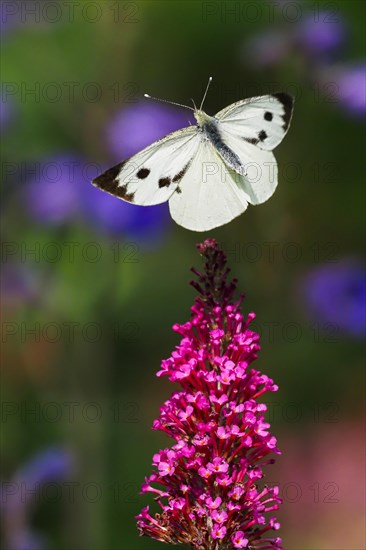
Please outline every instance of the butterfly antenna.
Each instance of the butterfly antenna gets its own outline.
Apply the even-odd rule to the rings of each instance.
[[[192,107],[175,102],[170,101],[166,100],[151,96],[150,95],[145,93],[144,96],[144,97],[162,102],[186,108],[194,111],[195,109],[192,108]]]
[[[191,102],[192,101],[194,108],[195,111],[197,111],[197,108],[195,102],[193,98],[190,98]]]
[[[200,109],[201,110],[205,99],[210,85],[212,80],[212,76],[210,76],[207,84],[205,92],[203,98],[201,102]]]

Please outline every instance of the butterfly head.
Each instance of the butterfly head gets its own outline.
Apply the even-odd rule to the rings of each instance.
[[[208,115],[203,111],[199,109],[196,109],[194,112],[194,116],[197,122],[198,126],[201,126],[210,121],[211,117]]]

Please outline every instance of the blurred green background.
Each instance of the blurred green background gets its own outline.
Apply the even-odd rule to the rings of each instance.
[[[134,517],[149,501],[138,494],[145,475],[150,475],[152,454],[171,442],[150,428],[160,406],[174,389],[168,381],[154,377],[162,359],[168,357],[178,341],[171,324],[188,320],[194,292],[189,285],[191,265],[201,266],[194,245],[210,235],[222,243],[245,298],[244,309],[258,314],[254,325],[262,336],[262,350],[256,367],[277,381],[281,390],[270,399],[269,418],[283,454],[267,473],[269,481],[279,482],[284,503],[279,515],[284,547],[293,550],[361,550],[364,546],[364,433],[363,429],[365,297],[364,231],[365,4],[361,1],[311,2],[273,2],[159,1],[128,2],[2,2],[1,72],[2,202],[2,419],[1,481],[2,539],[8,550],[157,550],[165,545],[137,535]],[[95,175],[167,133],[188,124],[192,112],[144,100],[143,92],[189,105],[191,96],[199,102],[210,74],[214,77],[204,108],[211,115],[238,99],[282,90],[295,96],[294,116],[289,133],[276,152],[279,168],[279,185],[273,198],[225,226],[203,235],[185,230],[170,220],[167,205],[145,208],[128,205],[93,188],[89,182]]]

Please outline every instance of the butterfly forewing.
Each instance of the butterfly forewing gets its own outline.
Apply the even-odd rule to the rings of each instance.
[[[217,113],[215,117],[219,122],[219,128],[226,132],[262,149],[270,151],[276,147],[282,140],[288,130],[291,119],[293,107],[293,99],[288,94],[282,93],[277,94],[261,96],[240,101],[229,106]]]
[[[191,126],[172,133],[146,148],[126,161],[108,170],[92,181],[94,185],[124,200],[139,205],[154,205],[167,201],[174,192],[180,190],[181,182],[197,149],[199,138],[196,127]]]

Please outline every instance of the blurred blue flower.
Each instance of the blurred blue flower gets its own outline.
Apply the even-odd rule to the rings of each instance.
[[[337,264],[329,264],[320,266],[309,273],[302,288],[306,306],[311,317],[323,323],[332,322],[344,332],[357,337],[363,337],[366,332],[366,270],[364,266],[352,260],[344,260]]]
[[[67,478],[72,470],[73,464],[73,457],[71,452],[67,449],[55,447],[51,447],[37,454],[30,460],[17,470],[14,479],[17,483],[25,483],[28,490],[42,484],[48,483],[52,481],[61,481]]]
[[[82,168],[84,163],[80,159],[73,155],[62,155],[45,159],[41,162],[36,164],[38,173],[31,179],[26,182],[26,188],[23,196],[26,209],[33,218],[42,223],[58,225],[63,223],[78,212],[79,202],[78,186],[83,177]]]
[[[347,34],[344,20],[338,17],[335,22],[327,11],[318,13],[315,19],[315,13],[307,15],[303,21],[298,25],[295,32],[298,43],[311,54],[327,54],[337,51],[345,42]]]
[[[324,62],[333,54],[338,53],[341,47],[345,44],[348,34],[347,26],[344,20],[338,15],[336,20],[328,11],[321,11],[317,14],[311,12],[307,13],[299,20],[287,24],[277,25],[255,34],[246,41],[244,47],[245,63],[255,68],[263,66],[273,66],[279,64],[288,58],[302,54],[307,56],[310,63],[317,65],[320,61]]]
[[[46,546],[43,537],[33,532],[30,526],[30,512],[35,501],[34,491],[38,491],[43,484],[61,482],[67,479],[72,472],[74,461],[72,453],[68,450],[63,448],[54,447],[38,453],[17,470],[10,484],[4,484],[2,498],[1,497],[4,533],[8,550],[43,550]]]
[[[112,235],[124,234],[128,238],[136,239],[145,244],[153,244],[163,235],[167,226],[170,222],[170,218],[167,204],[145,207],[141,207],[125,202],[102,191],[88,184],[88,188],[83,189],[83,202],[82,206],[85,214],[93,227],[103,230]]]
[[[53,225],[60,225],[73,220],[77,217],[85,219],[91,228],[103,231],[111,235],[123,235],[148,245],[155,244],[164,233],[170,219],[167,205],[162,205],[147,207],[140,207],[129,204],[98,189],[91,185],[90,181],[104,169],[73,154],[62,154],[37,163],[37,174],[27,181],[23,197],[24,207],[31,217],[42,224]]]
[[[107,126],[106,131],[107,142],[109,150],[115,160],[120,161],[129,157],[169,133],[189,125],[189,122],[196,124],[191,111],[159,103],[153,100],[145,100],[124,108],[116,113],[114,117]]]
[[[366,63],[364,62],[358,64],[346,66],[344,67],[335,74],[335,81],[338,87],[338,96],[345,109],[356,115],[365,115],[366,111]]]

